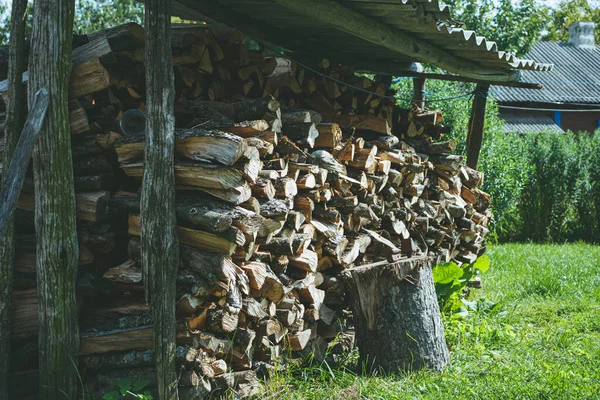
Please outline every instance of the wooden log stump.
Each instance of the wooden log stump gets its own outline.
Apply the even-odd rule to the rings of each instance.
[[[431,262],[425,258],[405,259],[397,263],[382,265],[378,263],[350,269],[344,275],[356,326],[356,337],[360,355],[360,363],[372,372],[377,371],[391,373],[402,371],[411,371],[425,368],[437,371],[443,370],[449,359],[449,353],[447,348],[433,281]]]

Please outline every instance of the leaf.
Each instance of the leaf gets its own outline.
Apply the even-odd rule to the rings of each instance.
[[[145,396],[146,400],[153,400],[153,396],[152,395],[149,391],[146,391],[142,394]]]
[[[462,278],[463,273],[463,269],[453,262],[449,262],[451,263],[446,263],[437,265],[432,271],[435,284],[447,284],[452,282],[456,279]]]
[[[490,267],[491,263],[491,261],[487,255],[482,255],[484,256],[480,256],[474,263],[472,267],[479,271],[483,272],[487,271]]]
[[[472,311],[477,311],[478,307],[478,305],[477,301],[470,301],[465,299],[461,299],[462,304],[466,307],[467,310]]]
[[[141,390],[150,384],[150,380],[138,380],[134,382],[132,386],[132,391],[136,392]]]
[[[119,400],[120,398],[119,392],[117,391],[112,391],[103,395],[102,399],[105,400]]]
[[[442,297],[447,296],[450,292],[452,285],[451,283],[447,284],[443,284],[437,283],[435,285],[436,293],[438,297]]]
[[[469,314],[469,312],[466,308],[462,307],[459,307],[458,310],[455,311],[455,315],[456,315],[467,318]]]
[[[118,383],[119,390],[122,395],[126,395],[128,391],[130,391],[132,383],[131,380],[127,379],[120,379],[119,378]]]

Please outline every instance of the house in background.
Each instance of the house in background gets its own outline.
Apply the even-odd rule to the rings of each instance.
[[[596,45],[594,39],[594,23],[581,22],[569,26],[570,35],[568,43],[546,42],[537,42],[526,58],[541,59],[554,64],[554,70],[543,74],[527,71],[522,72],[524,81],[542,83],[543,89],[536,90],[506,87],[493,87],[493,92],[499,105],[500,116],[505,120],[505,131],[520,133],[549,130],[563,132],[567,130],[592,132],[600,128],[600,45]]]

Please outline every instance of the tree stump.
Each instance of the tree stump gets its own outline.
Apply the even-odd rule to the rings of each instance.
[[[360,355],[360,365],[370,372],[386,372],[411,371],[425,368],[437,371],[443,370],[449,359],[440,312],[436,296],[433,280],[431,262],[425,258],[407,260],[391,264],[364,266],[351,269],[345,272],[345,280],[353,312],[356,329],[356,339]]]

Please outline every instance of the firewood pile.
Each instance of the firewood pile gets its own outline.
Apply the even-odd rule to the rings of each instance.
[[[352,323],[339,273],[348,268],[375,263],[387,263],[414,256],[429,256],[440,262],[472,263],[485,249],[484,241],[490,216],[490,196],[478,189],[484,175],[465,166],[452,141],[439,141],[445,130],[439,110],[399,110],[385,85],[354,74],[350,68],[334,66],[324,59],[318,69],[309,70],[285,58],[268,56],[265,49],[252,50],[238,31],[204,26],[173,28],[173,59],[176,93],[176,190],[180,261],[177,284],[178,352],[181,398],[197,398],[231,389],[242,398],[258,393],[258,377],[267,376],[273,362],[285,353],[291,360],[313,353],[316,359],[352,348]],[[132,23],[74,40],[70,111],[81,266],[78,281],[81,341],[80,369],[86,377],[86,391],[99,396],[113,387],[116,378],[153,379],[151,314],[145,302],[141,268],[139,191],[144,169],[144,134],[121,130],[119,123],[124,112],[131,109],[145,110],[143,28]],[[36,300],[34,212],[34,189],[30,179],[19,201],[12,357],[15,383],[36,378]],[[17,390],[32,390],[32,385],[14,384]]]

